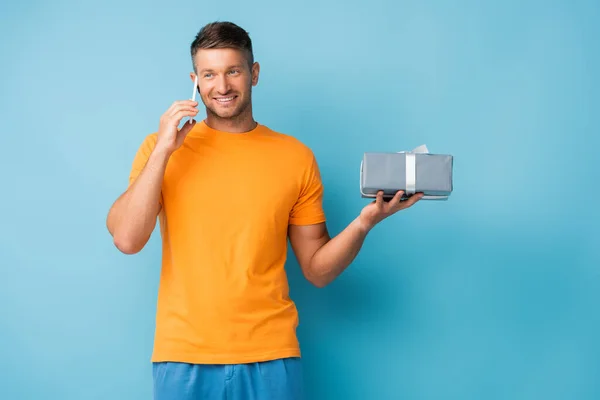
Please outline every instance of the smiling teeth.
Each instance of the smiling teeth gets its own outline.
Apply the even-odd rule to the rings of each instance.
[[[233,96],[231,97],[225,98],[215,99],[220,102],[225,102],[233,100],[234,97]]]

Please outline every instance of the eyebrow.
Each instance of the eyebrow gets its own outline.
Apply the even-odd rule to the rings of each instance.
[[[237,65],[232,65],[227,67],[226,69],[230,69],[237,68],[241,69],[242,67],[242,65],[240,64],[235,64]],[[214,72],[214,70],[213,69],[205,68],[200,70],[200,73],[210,72]]]

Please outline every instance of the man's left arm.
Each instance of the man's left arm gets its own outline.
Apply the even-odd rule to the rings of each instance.
[[[359,216],[350,223],[344,230],[334,237],[330,237],[325,223],[309,225],[290,225],[288,233],[291,245],[305,277],[314,285],[318,287],[323,287],[329,284],[343,272],[357,256],[367,235],[379,222],[401,210],[411,207],[423,196],[420,192],[405,200],[400,200],[404,192],[400,191],[389,202],[383,201],[383,192],[378,193],[376,199],[362,210]]]

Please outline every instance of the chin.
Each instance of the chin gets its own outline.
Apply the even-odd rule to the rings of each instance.
[[[242,105],[234,108],[222,109],[210,107],[209,109],[212,114],[222,119],[234,119],[242,115],[247,108]]]
[[[233,119],[241,115],[241,110],[212,110],[213,114],[218,117],[224,119]]]

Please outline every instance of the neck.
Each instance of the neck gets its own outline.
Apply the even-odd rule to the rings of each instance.
[[[238,116],[231,118],[222,118],[212,112],[207,107],[207,117],[205,121],[207,126],[213,129],[225,132],[236,133],[242,133],[252,131],[257,125],[257,124],[253,117],[251,107],[247,107],[247,109]]]

